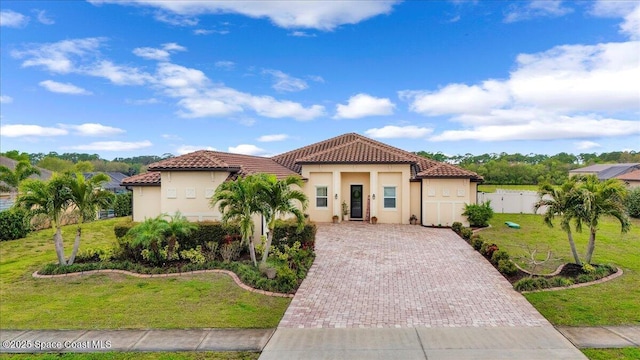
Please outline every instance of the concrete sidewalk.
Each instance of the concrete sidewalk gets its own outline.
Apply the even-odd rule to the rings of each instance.
[[[633,347],[640,347],[640,326],[604,326],[600,327],[556,327],[562,334],[578,348],[610,348]]]
[[[244,351],[261,352],[276,329],[178,329],[176,330],[41,330],[35,331],[21,330],[0,330],[0,338],[2,342],[0,353],[71,352],[105,352],[109,351],[124,352],[146,351],[150,352],[165,351]]]

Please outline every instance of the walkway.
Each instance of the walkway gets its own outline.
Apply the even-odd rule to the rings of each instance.
[[[308,275],[297,292],[274,335],[263,351],[260,359],[323,359],[327,358],[372,359],[404,358],[415,359],[585,359],[584,355],[548,323],[484,258],[450,230],[401,225],[372,225],[352,222],[340,224],[319,224],[316,245],[317,257]]]

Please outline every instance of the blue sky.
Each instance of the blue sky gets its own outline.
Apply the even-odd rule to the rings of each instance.
[[[640,1],[365,1],[155,1],[149,0],[1,1],[0,6],[0,143],[2,151],[15,149],[28,152],[94,152],[106,159],[152,154],[180,154],[203,148],[257,155],[273,155],[351,131],[411,151],[421,150],[451,154],[498,152],[544,153],[640,150]]]

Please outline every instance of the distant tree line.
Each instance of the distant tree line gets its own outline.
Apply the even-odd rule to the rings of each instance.
[[[494,153],[478,155],[469,154],[449,156],[440,152],[436,153],[421,151],[415,154],[438,161],[455,164],[461,167],[475,172],[483,176],[486,184],[529,184],[533,185],[547,183],[558,185],[564,183],[568,178],[568,172],[573,169],[601,163],[640,163],[640,153],[633,151],[619,151],[599,154],[593,153],[583,153],[576,155],[563,152],[554,155],[532,154],[520,154]]]
[[[129,175],[134,175],[146,171],[147,165],[173,156],[172,154],[166,153],[161,156],[149,155],[126,158],[116,158],[112,160],[107,160],[103,159],[97,154],[75,153],[66,153],[60,154],[56,152],[42,153],[32,153],[20,152],[16,150],[12,150],[0,154],[9,158],[19,161],[27,161],[35,166],[60,173],[73,172],[120,172]]]

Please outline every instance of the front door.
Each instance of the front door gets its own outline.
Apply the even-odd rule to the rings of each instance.
[[[350,192],[350,217],[353,219],[361,219],[363,216],[363,185],[351,185]]]

